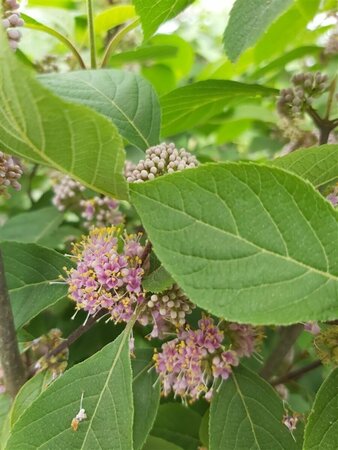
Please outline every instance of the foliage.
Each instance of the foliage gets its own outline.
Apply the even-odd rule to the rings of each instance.
[[[336,449],[337,412],[338,258],[338,100],[336,71],[338,59],[338,12],[335,0],[258,1],[164,0],[76,1],[2,0],[0,36],[0,300],[11,304],[13,324],[0,319],[0,448],[6,450],[46,449],[195,450],[284,449]],[[16,386],[18,392],[12,400],[6,392],[9,370],[15,362],[25,369],[27,381]],[[15,361],[8,359],[8,348],[12,349]]]

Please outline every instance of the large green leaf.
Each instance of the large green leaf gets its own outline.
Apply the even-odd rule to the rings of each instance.
[[[294,450],[299,448],[287,428],[282,422],[285,413],[282,401],[274,389],[266,382],[254,373],[243,367],[236,369],[230,379],[223,383],[213,399],[211,404],[209,428],[210,434],[210,450],[240,450],[244,449],[267,450]]]
[[[138,450],[142,449],[155,420],[159,405],[160,399],[160,383],[156,383],[158,376],[154,370],[149,373],[151,366],[153,351],[152,349],[135,349],[136,359],[132,360],[133,378],[134,415],[133,434],[134,450]]]
[[[161,97],[162,115],[162,135],[166,136],[175,134],[186,130],[206,122],[210,118],[223,111],[226,106],[230,106],[235,101],[263,96],[275,95],[279,92],[274,89],[262,86],[251,84],[246,84],[234,81],[220,80],[205,80],[179,88]]]
[[[323,146],[302,149],[294,152],[286,156],[275,159],[271,163],[273,165],[292,172],[310,181],[313,185],[317,187],[333,181],[338,178],[338,145],[321,145]]]
[[[34,79],[32,74],[17,60],[8,47],[7,41],[1,29],[0,36],[0,146],[8,152],[31,160],[35,162],[52,166],[76,179],[96,191],[119,198],[127,198],[127,184],[123,176],[124,154],[121,137],[111,121],[92,110],[81,105],[75,105],[64,101],[54,95]]]
[[[196,450],[199,445],[199,429],[201,421],[201,416],[190,408],[179,403],[167,403],[160,406],[159,411],[153,428],[150,435],[163,439],[181,447],[185,450]]]
[[[159,1],[147,0],[132,0],[135,5],[137,14],[140,16],[145,39],[148,39],[158,28],[161,24],[174,17],[180,12],[196,0],[163,0]]]
[[[53,250],[49,249],[33,244],[10,242],[2,242],[0,245],[4,260],[5,269],[16,328],[19,328],[29,321],[42,311],[67,295],[67,289],[66,285],[60,283],[59,276],[64,273],[64,267],[71,265],[67,258]],[[52,281],[59,281],[59,284],[51,284]]]
[[[159,178],[149,182],[132,185],[132,200],[140,216],[158,257],[164,266],[194,303],[218,316],[234,321],[261,324],[287,324],[301,321],[334,319],[338,317],[337,297],[338,281],[338,215],[331,205],[317,193],[311,184],[290,173],[277,168],[247,163],[210,164]]]
[[[12,428],[19,418],[24,412],[39,396],[48,386],[48,383],[52,381],[52,377],[50,373],[46,372],[40,372],[31,378],[22,386],[15,399],[12,406],[10,416],[10,421]]]
[[[11,436],[5,450],[28,450],[34,448],[49,450],[62,448],[87,450],[114,448],[121,450],[130,450],[132,445],[133,408],[132,391],[132,375],[129,354],[129,334],[126,329],[116,340],[82,363],[76,365],[59,378],[26,410],[13,427]],[[71,424],[72,420],[79,411],[81,395],[83,394],[83,407],[88,418],[81,422],[76,432],[72,431]]]
[[[134,73],[121,70],[108,69],[97,71],[93,70],[72,72],[71,73],[46,75],[39,78],[43,84],[65,99],[71,101],[84,104],[109,117],[117,127],[122,136],[132,144],[142,149],[146,149],[153,145],[158,144],[159,138],[161,115],[158,99],[150,83]]]
[[[332,450],[337,448],[338,422],[338,388],[338,368],[335,368],[321,386],[318,392],[310,415],[305,430],[304,450]]]
[[[292,3],[292,0],[236,0],[230,14],[230,18],[224,34],[224,45],[227,54],[232,61],[236,60],[243,51],[254,44],[270,24],[275,19]]]
[[[0,229],[0,240],[5,241],[30,242],[44,245],[51,234],[54,233],[61,223],[63,219],[63,215],[54,207],[48,207],[39,210],[26,212],[16,215],[9,219]]]

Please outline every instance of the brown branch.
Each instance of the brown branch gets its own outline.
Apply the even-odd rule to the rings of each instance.
[[[0,330],[0,359],[4,380],[6,390],[13,399],[21,387],[25,383],[26,379],[25,369],[20,354],[15,329],[13,316],[5,275],[5,270],[2,255],[0,249]]]
[[[86,323],[80,326],[76,329],[63,341],[55,348],[47,354],[46,358],[48,359],[60,353],[69,347],[76,341],[85,333],[94,326],[96,322],[108,312],[105,310],[100,310],[96,315],[89,318]]]
[[[299,378],[305,374],[321,366],[322,364],[321,360],[316,360],[308,365],[303,367],[287,373],[276,379],[271,381],[271,384],[274,386],[286,383],[290,381],[295,380]]]
[[[306,109],[307,113],[309,114],[320,133],[319,142],[320,145],[326,144],[328,142],[329,136],[331,132],[337,125],[335,121],[336,120],[329,120],[328,118],[324,118],[320,117],[316,110],[311,107],[313,106],[308,105]]]
[[[265,364],[260,373],[262,377],[268,380],[278,371],[283,363],[283,361],[287,354],[293,346],[303,330],[304,326],[301,324],[297,324],[281,328],[279,341],[274,349],[266,361]]]

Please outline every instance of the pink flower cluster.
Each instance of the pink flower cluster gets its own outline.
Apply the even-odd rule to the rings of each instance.
[[[131,235],[122,235],[121,230],[115,227],[97,228],[90,231],[89,236],[83,238],[81,242],[73,247],[73,252],[77,263],[75,268],[68,270],[66,281],[69,287],[69,296],[76,302],[78,310],[83,309],[93,316],[103,309],[110,315],[112,320],[116,323],[123,321],[127,322],[134,313],[136,306],[144,302],[144,295],[141,285],[143,273],[141,256],[144,249],[139,240],[139,236]]]
[[[227,323],[225,328],[225,332],[230,339],[232,344],[232,348],[235,350],[239,357],[250,357],[254,353],[256,344],[260,337],[259,334],[259,328],[255,327],[251,325],[234,323],[234,322]]]
[[[229,349],[226,350],[222,344],[224,337],[224,333],[214,323],[212,318],[208,317],[203,317],[198,323],[199,327],[196,331],[188,329],[179,333],[178,337],[164,344],[160,353],[155,353],[154,358],[156,371],[159,375],[162,385],[163,394],[166,396],[171,392],[185,400],[196,401],[200,396],[204,395],[206,399],[210,399],[212,395],[214,380],[219,379],[226,380],[232,372],[232,367],[238,365],[238,358],[237,353]]]

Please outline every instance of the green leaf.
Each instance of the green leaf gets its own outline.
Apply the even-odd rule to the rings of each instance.
[[[177,52],[177,48],[172,45],[160,45],[156,46],[146,45],[148,46],[143,46],[134,50],[118,53],[110,57],[110,65],[117,66],[132,62],[142,62],[144,61],[148,63],[151,61],[167,59],[170,59],[176,56]]]
[[[50,284],[51,281],[58,281],[60,275],[65,273],[63,268],[70,265],[69,260],[65,257],[53,250],[42,247],[35,244],[31,244],[11,242],[4,242],[0,243],[3,256],[6,275],[13,312],[16,328],[20,328],[45,309],[54,304],[59,300],[67,295],[67,288],[65,284]]]
[[[236,1],[230,13],[230,18],[224,33],[224,42],[225,50],[230,60],[235,61],[242,52],[253,45],[269,26],[292,2],[292,0],[236,0]]]
[[[94,19],[95,31],[101,34],[104,34],[113,28],[124,23],[129,20],[136,16],[135,9],[133,5],[116,5],[118,6],[113,6],[97,14]]]
[[[121,137],[111,121],[92,110],[81,105],[75,105],[64,101],[51,93],[33,78],[32,74],[17,60],[9,48],[4,34],[1,29],[0,39],[0,146],[8,152],[35,162],[52,166],[61,171],[66,173],[95,191],[118,198],[126,199],[128,195],[128,187],[123,175],[124,155]]]
[[[310,181],[316,188],[333,181],[338,178],[338,145],[322,145],[317,147],[307,148],[295,151],[286,156],[274,160],[270,163],[273,165],[292,172]]]
[[[173,18],[196,0],[163,0],[155,2],[152,0],[132,0],[135,5],[137,14],[140,16],[145,39],[147,39],[156,32],[156,31],[161,24]]]
[[[44,245],[50,235],[54,233],[61,223],[63,219],[63,215],[54,207],[49,207],[38,210],[26,212],[11,217],[0,229],[0,241],[30,242]]]
[[[300,45],[313,44],[314,40],[314,30],[309,30],[307,26],[314,16],[318,14],[320,7],[321,0],[305,0],[305,5],[303,0],[293,0],[292,6],[273,23],[269,28],[266,33],[261,36],[254,49],[254,54],[256,63],[260,63],[263,61],[270,61],[272,57],[280,55],[293,48]]]
[[[11,410],[10,419],[11,427],[15,426],[14,425],[27,408],[32,404],[47,387],[49,382],[51,382],[51,374],[47,372],[40,372],[27,381],[22,387],[18,393],[13,403]]]
[[[176,445],[164,440],[165,439],[158,438],[153,436],[149,436],[146,443],[143,448],[143,450],[184,450],[180,447],[176,446]]]
[[[59,448],[88,450],[110,448],[109,444],[114,443],[114,447],[123,450],[130,450],[132,445],[133,404],[132,395],[132,375],[128,347],[129,334],[126,329],[116,340],[82,363],[76,365],[59,378],[26,410],[13,427],[11,436],[7,444],[6,450],[28,450],[34,448],[38,448],[47,450]],[[71,427],[72,420],[80,410],[80,400],[83,393],[83,407],[86,413],[87,419],[79,423],[78,431],[74,432]]]
[[[196,450],[199,444],[199,429],[201,421],[201,416],[193,410],[179,403],[167,403],[160,406],[158,414],[151,435],[162,438],[179,446],[186,450]]]
[[[160,100],[162,108],[162,135],[166,136],[176,134],[204,123],[210,118],[223,111],[226,106],[232,105],[234,101],[264,96],[276,95],[279,92],[274,89],[262,86],[251,84],[246,84],[234,81],[220,80],[205,80],[179,88],[163,96]]]
[[[309,183],[290,173],[277,168],[247,163],[228,163],[224,164],[211,164],[158,178],[150,182],[131,185],[132,201],[153,244],[155,252],[163,265],[194,303],[214,314],[227,320],[257,324],[288,324],[302,321],[335,319],[338,315],[336,296],[338,285],[338,213]]]
[[[337,388],[338,384],[338,368],[334,369],[321,386],[318,392],[310,415],[305,430],[305,437],[303,450],[328,450],[337,448],[338,418],[337,412],[338,410],[338,392]]]
[[[267,450],[294,450],[299,448],[293,439],[288,429],[282,422],[285,413],[282,401],[274,389],[266,381],[242,366],[234,371],[230,379],[224,382],[213,398],[210,410],[210,450],[240,450],[244,449]]]
[[[39,78],[44,85],[68,101],[85,104],[100,113],[110,118],[117,127],[121,135],[131,144],[144,150],[153,145],[158,144],[159,138],[161,115],[158,99],[150,83],[134,73],[120,70],[107,69],[98,71],[92,70],[72,72],[64,74],[56,74],[46,75]]]
[[[175,282],[169,273],[165,270],[163,266],[160,266],[153,271],[144,278],[142,284],[143,287],[146,291],[154,293],[159,293],[171,287]]]
[[[133,378],[134,413],[133,436],[134,450],[138,450],[142,449],[155,420],[159,405],[160,399],[160,383],[156,383],[158,376],[153,369],[150,373],[148,372],[151,366],[153,351],[152,349],[135,349],[136,359],[132,360]]]

